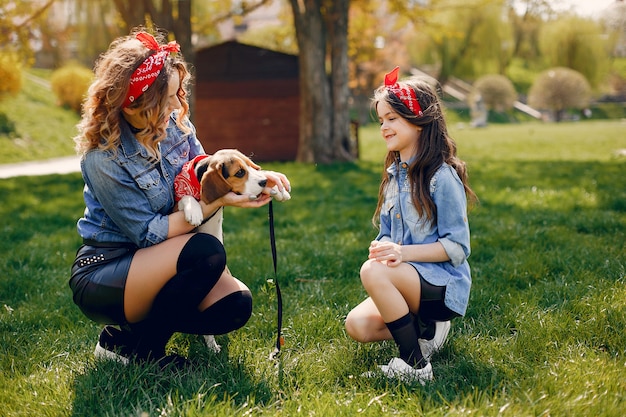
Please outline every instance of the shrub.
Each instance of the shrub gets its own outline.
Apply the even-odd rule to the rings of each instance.
[[[11,120],[9,118],[5,113],[0,112],[0,134],[7,135],[11,135],[9,134],[15,133],[16,129],[15,128],[15,123]]]
[[[487,109],[499,112],[504,112],[512,109],[514,103],[517,98],[517,94],[511,81],[506,76],[495,74],[481,76],[474,84],[475,92],[474,94],[478,93],[482,98]]]
[[[585,77],[580,73],[569,68],[561,67],[557,67],[546,70],[539,75],[533,84],[529,93],[529,105],[536,108],[552,111],[556,121],[560,121],[564,113],[568,109],[575,109],[582,110],[589,106],[591,95],[591,88]]]
[[[93,79],[93,74],[91,70],[78,64],[70,64],[53,72],[51,76],[51,87],[60,105],[71,109],[80,113],[81,106],[90,84]]]
[[[7,95],[15,95],[21,90],[22,80],[21,72],[22,68],[21,62],[15,53],[0,52],[0,101]]]

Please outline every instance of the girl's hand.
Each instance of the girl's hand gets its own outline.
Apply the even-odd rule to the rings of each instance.
[[[369,254],[368,258],[384,263],[391,268],[399,265],[403,262],[402,251],[402,246],[391,242],[372,241],[369,247]]]

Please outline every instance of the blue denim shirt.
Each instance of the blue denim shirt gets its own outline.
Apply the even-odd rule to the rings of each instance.
[[[446,286],[445,301],[446,306],[459,314],[464,315],[468,305],[471,283],[470,268],[466,258],[470,256],[470,234],[467,216],[467,201],[463,185],[455,170],[450,166],[444,163],[434,174],[430,183],[430,194],[436,206],[436,221],[430,224],[425,217],[420,217],[412,202],[407,163],[401,162],[397,164],[392,164],[387,170],[390,180],[386,188],[380,216],[380,230],[376,240],[393,242],[404,245],[441,242],[451,261],[437,263],[409,262],[427,282],[437,286]]]
[[[150,246],[164,241],[167,237],[169,224],[168,217],[174,206],[174,179],[185,162],[204,152],[191,123],[192,133],[186,136],[175,124],[176,112],[170,116],[166,139],[159,143],[162,159],[158,160],[150,156],[146,149],[136,140],[127,123],[121,123],[121,142],[117,151],[107,151],[96,149],[87,152],[81,160],[81,171],[85,183],[83,194],[86,206],[83,217],[78,220],[77,227],[80,237],[101,242],[132,243],[141,248]]]

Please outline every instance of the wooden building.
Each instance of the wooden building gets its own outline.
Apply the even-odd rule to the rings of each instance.
[[[224,148],[235,148],[257,161],[288,161],[295,160],[299,138],[299,73],[297,56],[273,51],[233,41],[230,41],[197,51],[195,61],[195,94],[194,121],[198,136],[208,154]]]

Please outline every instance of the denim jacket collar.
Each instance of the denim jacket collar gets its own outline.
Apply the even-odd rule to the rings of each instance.
[[[120,148],[124,156],[128,158],[131,158],[137,155],[139,155],[145,158],[151,158],[151,156],[145,147],[140,144],[135,137],[131,130],[128,122],[124,118],[122,123],[120,123]]]

